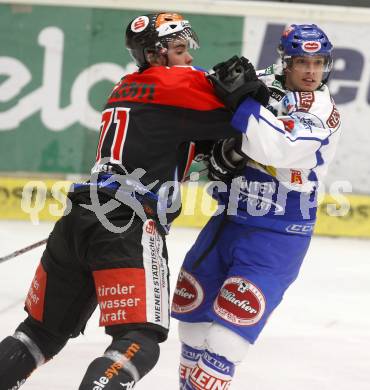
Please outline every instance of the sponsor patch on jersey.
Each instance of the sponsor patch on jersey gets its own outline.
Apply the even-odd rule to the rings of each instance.
[[[313,53],[318,52],[321,48],[321,43],[316,41],[308,41],[303,43],[302,48],[305,52],[309,53]]]
[[[134,33],[138,33],[141,32],[148,26],[149,22],[149,18],[146,16],[138,16],[131,24],[131,29]]]
[[[312,130],[312,128],[324,128],[325,126],[323,122],[322,122],[320,118],[313,114],[308,112],[303,112],[297,111],[292,114],[292,117],[297,121],[307,130]]]
[[[240,183],[239,200],[239,204],[242,209],[247,209],[249,215],[254,216],[260,216],[265,215],[270,212],[274,212],[276,214],[284,213],[285,208],[285,204],[280,204],[279,196],[276,202],[273,199],[277,193],[277,184],[273,181],[262,182],[254,181],[244,181]],[[256,168],[271,175],[271,176],[276,177],[276,169],[272,167],[259,164]]]
[[[196,280],[194,276],[182,269],[179,274],[179,275],[173,298],[172,305],[172,311],[176,313],[187,313],[192,311],[200,306],[203,301],[204,297],[204,292],[202,287],[198,281]]]
[[[269,88],[270,92],[270,97],[271,97],[277,101],[279,102],[284,98],[285,94],[286,93],[282,90],[275,88],[271,87]]]
[[[297,101],[294,93],[290,92],[288,92],[283,98],[282,103],[285,108],[286,115],[297,109]]]
[[[143,261],[146,289],[146,321],[168,328],[169,324],[169,297],[168,274],[167,259],[163,256],[164,246],[163,236],[159,233],[153,220],[148,219],[144,222],[141,243],[143,250]]]
[[[97,294],[97,298],[101,313],[100,318],[100,326],[108,326],[120,324],[132,323],[147,322],[146,309],[146,296],[145,273],[144,269],[138,268],[119,268],[113,269],[98,270],[93,272],[93,276]]]
[[[156,230],[156,225],[154,221],[152,220],[148,220],[145,225],[144,228],[146,232],[147,233],[152,235],[155,234]]]
[[[298,109],[302,110],[303,111],[309,111],[311,108],[315,100],[314,92],[299,92],[298,95],[299,96],[298,103]]]
[[[328,127],[331,128],[335,128],[339,125],[340,121],[340,115],[335,105],[334,104],[333,109],[326,123],[327,123]]]
[[[302,172],[299,170],[290,169],[291,174],[291,178],[290,182],[293,184],[297,184],[302,185],[303,183],[302,176]]]
[[[47,279],[47,275],[45,271],[41,262],[40,262],[36,271],[35,275],[28,292],[25,305],[29,314],[35,319],[42,322],[43,318],[44,306],[45,294]]]
[[[229,277],[224,283],[219,294],[214,303],[213,308],[216,314],[225,320],[236,325],[243,326],[248,326],[256,324],[260,320],[264,313],[266,304],[264,295],[259,288],[246,279],[239,277]]]
[[[291,118],[293,117],[287,116],[283,116],[285,117],[279,117],[278,119],[283,122],[285,131],[292,132],[295,126],[295,120]]]

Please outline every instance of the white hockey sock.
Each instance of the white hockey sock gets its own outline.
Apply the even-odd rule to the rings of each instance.
[[[204,350],[193,348],[186,344],[182,342],[182,347],[180,359],[179,373],[180,389],[182,389],[182,387],[185,383],[190,374],[191,371],[198,361],[204,351]]]
[[[198,362],[192,370],[184,386],[184,390],[225,390],[229,389],[235,370],[235,365],[222,356],[212,353],[207,350],[205,350]]]

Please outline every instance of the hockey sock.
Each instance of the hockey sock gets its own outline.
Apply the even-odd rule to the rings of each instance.
[[[23,333],[17,331],[14,336],[10,336],[4,339],[0,344],[0,382],[2,390],[15,390],[25,383],[26,380],[38,365],[44,364],[44,358],[41,352],[34,342],[27,336]]]
[[[198,362],[192,370],[187,380],[183,389],[186,390],[216,390],[220,389],[225,390],[229,388],[235,371],[235,365],[225,358],[219,355],[212,353],[207,350],[205,350]]]
[[[102,356],[97,358],[90,364],[81,384],[78,390],[110,390],[117,389],[128,390],[133,389],[136,382],[132,373],[127,370],[122,370],[123,364],[118,361],[112,361],[110,358]]]
[[[105,352],[103,356],[97,358],[90,364],[78,390],[129,390],[133,388],[136,383],[154,367],[158,360],[159,356],[159,347],[157,341],[152,338],[151,335],[145,334],[139,331],[131,331],[124,335],[115,339]]]
[[[182,346],[180,359],[179,374],[180,389],[182,389],[191,371],[198,361],[204,351],[203,349],[195,349],[184,343],[182,343]]]

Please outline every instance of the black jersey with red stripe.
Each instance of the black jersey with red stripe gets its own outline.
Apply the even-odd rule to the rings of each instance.
[[[167,67],[160,66],[149,68],[142,72],[136,72],[125,76],[114,88],[102,114],[102,122],[94,172],[101,170],[101,161],[107,159],[117,173],[122,165],[128,174],[138,167],[144,169],[146,173],[142,178],[142,182],[146,185],[158,180],[154,192],[164,183],[168,181],[181,180],[187,169],[194,153],[193,143],[202,140],[215,140],[232,136],[236,133],[230,125],[231,113],[225,109],[223,103],[215,96],[214,89],[204,73],[192,67]]]

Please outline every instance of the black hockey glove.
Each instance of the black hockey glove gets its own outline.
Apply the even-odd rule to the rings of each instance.
[[[247,58],[234,56],[226,61],[218,64],[213,67],[214,72],[207,77],[212,81],[217,95],[223,102],[227,108],[234,112],[242,101],[248,96],[253,98],[258,101],[261,105],[266,106],[269,99],[269,89],[257,76],[253,65],[252,65]]]
[[[233,178],[242,175],[247,161],[248,161],[248,157],[238,151],[237,143],[240,141],[233,138],[217,141],[213,146],[209,160],[208,169],[208,178],[212,181],[222,181],[226,183],[231,182]]]

